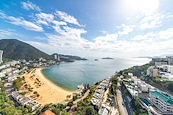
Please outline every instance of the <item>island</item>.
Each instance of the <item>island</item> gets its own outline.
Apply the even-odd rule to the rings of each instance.
[[[110,57],[104,57],[106,58],[101,58],[104,59],[115,59]]]

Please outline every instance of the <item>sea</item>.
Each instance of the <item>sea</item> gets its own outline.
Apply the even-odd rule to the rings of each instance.
[[[116,58],[112,59],[97,59],[97,62],[95,59],[91,59],[83,61],[67,62],[63,62],[58,65],[53,65],[46,68],[42,70],[42,72],[47,78],[48,79],[57,85],[65,89],[66,90],[73,91],[77,90],[77,86],[82,84],[82,83],[86,84],[93,85],[97,82],[109,77],[110,77],[116,73],[114,72],[117,72],[121,70],[129,68],[133,66],[142,65],[148,63],[152,59],[142,58],[135,58],[121,59]]]

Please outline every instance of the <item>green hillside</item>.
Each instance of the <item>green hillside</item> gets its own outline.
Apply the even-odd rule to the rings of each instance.
[[[18,60],[16,59],[36,59],[41,57],[47,59],[52,59],[52,57],[45,53],[26,43],[23,42],[15,39],[4,39],[0,40],[0,50],[3,50],[3,57],[5,58]]]

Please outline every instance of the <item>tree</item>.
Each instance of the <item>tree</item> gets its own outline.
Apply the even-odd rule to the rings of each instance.
[[[71,106],[69,107],[73,106],[73,102],[70,102],[66,105],[69,106]]]
[[[173,91],[173,82],[169,82],[171,83],[168,83],[168,89],[172,91]]]
[[[67,102],[69,98],[70,100],[71,96],[72,95],[68,95],[66,96],[67,100]]]
[[[84,109],[83,113],[84,111],[84,115],[96,115],[97,113],[94,108],[93,106],[88,106]]]
[[[45,105],[41,111],[43,112],[52,107],[50,106],[52,105]]]

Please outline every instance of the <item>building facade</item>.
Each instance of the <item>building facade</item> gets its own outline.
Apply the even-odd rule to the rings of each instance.
[[[150,100],[152,103],[153,104],[163,113],[161,114],[168,114],[168,115],[173,113],[173,98],[167,94],[159,91],[157,90],[155,91],[150,91],[149,95],[150,99]]]
[[[2,60],[2,58],[3,52],[4,51],[0,50],[0,63],[4,62]]]
[[[166,57],[169,65],[173,65],[173,56],[168,56]]]
[[[154,66],[152,66],[148,68],[147,71],[147,75],[153,77],[158,77],[159,75],[159,70]]]
[[[169,63],[167,62],[155,62],[155,66],[166,65]]]

